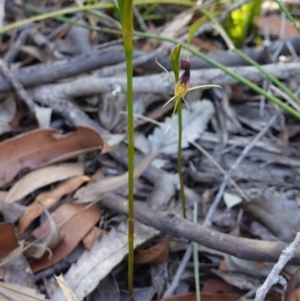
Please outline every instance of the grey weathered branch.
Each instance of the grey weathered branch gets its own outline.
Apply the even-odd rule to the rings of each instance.
[[[123,77],[116,77],[98,78],[94,76],[87,76],[82,78],[76,79],[69,82],[51,85],[47,85],[36,88],[32,90],[35,99],[47,105],[52,98],[60,95],[66,98],[80,97],[84,96],[113,91],[117,84],[123,92],[126,91],[126,79]],[[135,77],[133,82],[135,93],[159,93],[172,94],[173,92],[174,86],[168,75],[164,73],[146,76]],[[208,69],[206,70],[193,70],[191,73],[191,86],[210,84],[217,84],[221,85],[238,83],[239,82],[219,69]],[[300,65],[299,61],[294,63],[280,64],[272,64],[264,66],[265,69],[279,79],[288,79],[296,76],[300,76]],[[266,78],[257,68],[248,66],[246,67],[235,67],[230,69],[238,74],[255,83],[261,82]]]
[[[239,237],[221,233],[205,227],[199,224],[195,224],[179,216],[172,213],[158,211],[154,211],[144,203],[135,201],[135,218],[144,224],[157,229],[164,233],[178,237],[182,237],[188,240],[196,242],[209,248],[227,253],[236,257],[248,260],[270,262],[277,262],[278,259],[283,249],[289,245],[283,242],[263,241]],[[128,213],[127,209],[128,201],[114,194],[106,194],[100,202],[101,206],[118,213],[127,215]],[[300,264],[300,249],[299,247],[294,251],[294,256],[290,262],[296,264]]]
[[[122,64],[124,61],[124,55],[122,49],[118,47],[104,49],[99,52],[95,52],[90,54],[77,56],[65,61],[52,64],[40,64],[22,68],[14,72],[14,77],[26,88],[36,86],[53,82],[57,80],[75,76],[86,72],[90,72],[105,67],[105,73],[112,73],[119,66],[111,66],[117,64]],[[249,64],[246,61],[233,52],[227,51],[219,51],[208,54],[207,56],[212,59],[227,66],[245,66]],[[258,48],[250,48],[243,50],[250,57],[261,65],[267,64],[268,60],[265,50],[262,47]],[[161,71],[154,59],[150,56],[146,61],[139,63],[140,67],[144,68],[148,71],[157,72]],[[203,69],[212,68],[209,64],[196,57],[191,56],[191,63],[194,69]],[[12,87],[8,81],[0,75],[0,92],[12,91]],[[168,69],[170,69],[169,57],[160,54],[156,56],[160,63],[164,65]],[[298,55],[300,52],[300,38],[296,37],[289,40]],[[135,51],[134,58],[142,61],[146,54],[140,51]],[[286,55],[290,52],[285,44],[280,52],[280,55]],[[17,49],[8,56],[14,56]],[[8,58],[9,62],[12,59]]]

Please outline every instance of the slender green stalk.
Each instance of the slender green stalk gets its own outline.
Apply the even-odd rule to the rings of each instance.
[[[186,218],[186,202],[184,188],[183,176],[182,167],[182,109],[181,98],[180,100],[179,98],[177,107],[178,121],[178,142],[177,161],[177,165],[179,178],[180,188],[180,196],[182,204],[182,207],[183,217]]]
[[[128,286],[129,300],[134,301],[133,284],[134,251],[134,111],[133,88],[133,66],[132,62],[133,58],[133,36],[134,32],[133,27],[133,0],[118,0],[120,17],[121,21],[126,64],[127,85],[127,89],[128,135]]]
[[[254,91],[259,94],[265,96],[269,100],[273,102],[279,106],[298,119],[300,119],[300,113],[282,101],[278,98],[270,94],[255,84],[231,70],[225,66],[211,59],[202,53],[192,48],[191,49],[187,43],[181,43],[182,47],[209,64],[214,67],[219,69],[230,76]],[[145,38],[155,39],[169,42],[174,44],[178,44],[178,41],[175,39],[162,36],[154,34],[136,31],[135,30],[134,34],[140,37]],[[63,22],[73,24],[78,26],[87,27],[80,23],[75,23],[74,21],[64,18]],[[112,29],[108,31],[112,34],[120,35],[122,33],[118,30],[112,30]],[[100,27],[94,26],[90,28],[98,31],[102,31],[103,30],[98,28]],[[56,16],[52,18],[57,18]]]
[[[285,7],[281,0],[275,0],[276,4],[277,3],[281,10],[282,11],[284,12],[286,16],[290,21],[294,27],[298,30],[299,33],[300,31],[300,27],[297,23],[297,22],[291,14]]]
[[[180,188],[180,195],[182,206],[182,210],[184,218],[186,218],[186,202],[184,190],[183,174],[182,169],[182,106],[181,102],[182,100],[182,96],[180,95],[176,95],[176,88],[175,91],[175,107],[177,111],[178,117],[178,142],[177,147],[178,145],[177,158],[177,165],[179,178]],[[180,64],[180,62],[179,64],[181,49],[181,44],[178,44],[177,46],[173,48],[170,59],[172,68],[174,73],[175,80],[175,84],[179,82]]]
[[[193,242],[193,257],[194,269],[194,273],[196,292],[196,297],[197,301],[201,301],[200,288],[200,284],[199,265],[199,259],[198,244],[195,242]],[[193,221],[194,223],[198,223],[198,205],[195,201],[194,206],[194,212]]]

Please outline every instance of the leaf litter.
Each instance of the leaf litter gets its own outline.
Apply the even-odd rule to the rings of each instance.
[[[45,72],[37,79],[33,91],[24,81],[24,87],[34,98],[36,109],[35,119],[14,93],[0,95],[0,174],[1,196],[0,274],[3,281],[0,287],[0,295],[10,300],[31,300],[35,299],[68,300],[128,300],[127,275],[127,235],[126,216],[117,213],[119,208],[108,210],[97,204],[106,192],[114,192],[126,198],[128,192],[126,187],[127,181],[126,118],[119,118],[126,101],[125,93],[117,85],[123,75],[121,50],[115,57],[116,45],[111,48],[94,48],[113,41],[109,35],[85,29],[78,36],[78,27],[63,28],[56,20],[48,19],[39,23],[32,36],[31,27],[5,33],[0,50],[20,81],[26,74],[26,79],[44,69],[52,84],[40,84]],[[247,202],[232,185],[224,192],[222,201],[212,219],[214,229],[231,235],[276,242],[290,242],[299,228],[299,141],[300,127],[294,118],[281,111],[278,120],[245,158],[232,177],[251,202]],[[220,91],[197,91],[186,96],[191,110],[183,109],[183,173],[190,220],[193,213],[191,209],[194,202],[200,203],[199,223],[203,223],[206,214],[223,179],[223,173],[194,146],[199,145],[217,161],[225,171],[229,170],[243,150],[275,113],[273,105],[252,94],[240,84],[228,84]],[[154,210],[168,212],[167,219],[180,212],[178,170],[175,163],[178,135],[170,131],[166,136],[164,126],[169,124],[172,104],[162,109],[162,105],[169,97],[165,89],[154,95],[154,86],[142,88],[147,92],[135,94],[135,112],[161,121],[162,127],[154,127],[145,121],[136,123],[136,155],[140,149],[144,154],[142,162],[135,164],[135,200],[145,202]],[[172,285],[189,243],[184,237],[170,237],[171,233],[163,233],[136,222],[135,279],[134,300],[196,300],[192,260],[187,262],[171,297],[163,297],[166,290]],[[254,291],[260,285],[272,266],[268,263],[246,260],[200,245],[198,249],[202,301],[237,300]],[[148,11],[142,6],[136,7],[136,26],[165,35],[183,37],[191,26],[204,24],[190,46],[199,51],[199,45],[208,45],[208,55],[230,66],[243,67],[243,63],[227,51],[221,37],[213,41],[205,18],[197,19],[199,12],[176,5],[162,6],[158,4]],[[76,73],[73,77],[58,81],[50,68],[66,63],[68,70],[94,65],[84,63],[96,53],[98,62],[104,58],[102,66],[116,84],[106,86],[105,93],[98,93],[92,79],[82,84],[92,70]],[[155,62],[146,57],[159,50],[157,59],[168,67],[169,57],[164,54],[168,43],[155,44],[153,39],[135,43],[135,55],[142,56],[144,63],[135,65],[135,77],[152,75],[157,69]],[[281,52],[280,65],[296,58],[300,51],[294,29],[292,40],[276,40],[270,49]],[[281,28],[292,30],[276,11],[272,11],[279,19],[275,22],[269,17],[259,17],[259,29],[264,32],[261,23],[272,27],[272,33],[280,32]],[[88,24],[106,26],[117,22],[108,9],[100,16],[87,16]],[[201,80],[215,70],[203,69],[203,62],[191,55],[192,70],[201,68]],[[277,284],[266,300],[279,301],[285,290]],[[9,24],[15,13],[6,0],[5,24]],[[286,294],[287,300],[295,300],[300,294],[295,284]],[[259,54],[261,50],[253,39],[245,52]],[[297,79],[290,77],[283,82],[297,91],[299,85]],[[295,269],[290,264],[282,275],[291,280]],[[63,277],[56,277],[72,299],[63,294],[54,277],[62,273]],[[230,12],[231,6],[223,3],[222,16]],[[179,126],[176,114],[171,124],[175,130]],[[24,296],[4,288],[4,285],[28,295]],[[47,8],[57,9],[62,5],[52,3]],[[272,66],[276,70],[276,58],[272,58]],[[293,46],[294,54],[285,51]],[[81,63],[72,64],[77,58],[77,53]],[[0,90],[5,81],[0,77]],[[209,49],[219,49],[213,55]],[[218,83],[218,77],[209,80]],[[143,52],[150,47],[152,53]],[[41,88],[43,93],[33,93]],[[121,149],[126,149],[122,154],[117,153]],[[259,192],[254,197],[252,191]],[[259,55],[252,58],[260,60]]]

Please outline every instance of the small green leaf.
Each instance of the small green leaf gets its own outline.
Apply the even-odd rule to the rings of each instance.
[[[179,78],[180,66],[180,59],[181,47],[181,43],[180,43],[173,48],[170,59],[171,64],[174,74],[175,78],[175,82],[178,82]]]

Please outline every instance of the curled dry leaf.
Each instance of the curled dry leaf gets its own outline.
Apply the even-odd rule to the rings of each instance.
[[[15,231],[14,224],[10,222],[3,222],[5,223],[0,223],[0,258],[4,258],[5,257],[11,252],[19,246],[18,242],[18,238]]]
[[[43,204],[47,208],[49,208],[55,204],[65,195],[73,192],[84,183],[90,181],[90,178],[84,175],[79,175],[81,176],[76,176],[60,183],[52,190],[41,194],[37,196],[33,203],[29,205],[26,209],[19,222],[18,228],[18,232],[21,236],[24,232],[31,223],[31,222],[42,214],[43,210],[40,204]]]
[[[134,256],[134,263],[137,264],[151,264],[149,263],[161,264],[167,261],[168,259],[169,254],[170,242],[172,238],[171,237],[166,240],[153,246],[146,250],[136,250]]]
[[[83,175],[84,171],[82,167],[76,164],[68,163],[62,164],[44,167],[33,171],[29,173],[16,182],[6,195],[5,202],[10,203],[16,202],[37,189],[47,185],[73,177]]]
[[[84,205],[67,203],[58,208],[52,215],[53,219],[58,226],[64,221],[60,228],[60,233],[64,235],[64,239],[52,250],[53,254],[49,259],[47,254],[40,259],[32,263],[31,266],[34,273],[53,265],[69,255],[77,246],[80,242],[100,219],[100,210],[96,207],[92,207],[85,209]],[[45,238],[50,229],[50,223],[48,219],[47,221],[34,231],[33,234],[35,237],[40,239]]]
[[[34,168],[50,162],[57,162],[66,158],[70,158],[78,156],[78,154],[98,149],[102,149],[102,153],[108,152],[110,149],[105,139],[98,132],[91,128],[87,127],[78,127],[76,131],[67,134],[63,134],[55,129],[41,129],[32,131],[7,140],[0,144],[0,186],[10,182],[23,168]]]

